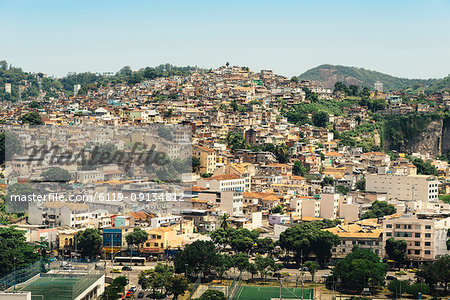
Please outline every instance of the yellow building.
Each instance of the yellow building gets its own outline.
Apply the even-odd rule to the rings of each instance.
[[[216,167],[216,154],[215,150],[210,148],[197,145],[193,145],[193,156],[194,156],[200,159],[199,173],[202,174],[206,173],[211,174],[215,171]]]
[[[165,250],[177,248],[182,246],[182,237],[177,235],[177,231],[175,229],[168,227],[160,227],[150,230],[146,230],[149,235],[147,241],[141,245],[140,249],[140,253],[145,254],[163,254]]]

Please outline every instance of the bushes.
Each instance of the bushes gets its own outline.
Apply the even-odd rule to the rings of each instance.
[[[419,293],[424,294],[429,294],[430,290],[428,286],[424,283],[420,282],[412,284],[411,284],[409,280],[404,280],[402,281],[398,280],[394,280],[389,283],[387,287],[390,292],[394,295],[396,296],[402,294],[408,294],[415,298],[417,298],[419,294]]]

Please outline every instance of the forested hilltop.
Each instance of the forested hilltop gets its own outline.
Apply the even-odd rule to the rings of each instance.
[[[336,82],[342,82],[348,85],[355,85],[373,88],[375,82],[379,81],[383,83],[384,89],[385,91],[396,90],[405,90],[409,88],[413,89],[426,88],[439,81],[438,79],[413,79],[401,78],[375,71],[369,70],[361,68],[337,65],[324,64],[309,70],[298,76],[300,80],[309,80],[321,82],[325,87],[332,88]]]
[[[116,73],[111,75],[107,75],[89,72],[77,73],[71,73],[61,78],[46,77],[43,73],[37,73],[25,72],[21,68],[10,65],[4,60],[0,62],[0,101],[13,101],[34,99],[39,96],[40,91],[45,92],[45,96],[43,100],[48,100],[51,98],[57,98],[61,93],[68,97],[73,95],[74,85],[78,84],[82,87],[78,95],[84,95],[88,90],[93,89],[109,84],[125,83],[132,85],[145,80],[154,79],[159,77],[182,76],[188,76],[195,72],[206,71],[193,66],[180,67],[169,64],[164,64],[154,67],[146,67],[134,72],[129,66],[125,66]],[[9,82],[11,85],[11,93],[7,93],[5,87]]]

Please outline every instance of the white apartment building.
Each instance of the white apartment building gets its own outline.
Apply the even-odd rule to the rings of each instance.
[[[439,201],[438,196],[439,182],[434,176],[424,175],[394,175],[390,174],[382,175],[368,174],[366,177],[366,191],[370,192],[385,193],[387,194],[387,199],[390,200],[411,201],[416,203],[416,209],[420,209],[424,204],[422,203],[438,203]]]

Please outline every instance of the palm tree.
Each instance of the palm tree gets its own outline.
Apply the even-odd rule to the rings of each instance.
[[[229,228],[230,220],[230,216],[226,213],[222,215],[220,219],[221,223],[220,227],[225,230]]]

